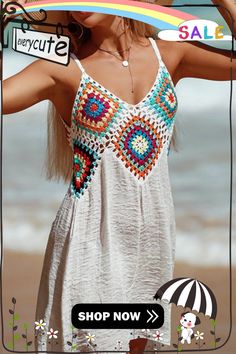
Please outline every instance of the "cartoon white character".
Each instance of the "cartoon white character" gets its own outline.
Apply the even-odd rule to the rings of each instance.
[[[196,325],[200,324],[200,319],[195,314],[188,312],[184,313],[182,313],[180,321],[181,325],[181,335],[180,339],[182,344],[186,343],[185,342],[185,341],[189,344],[191,344],[191,338],[193,338],[193,329]]]

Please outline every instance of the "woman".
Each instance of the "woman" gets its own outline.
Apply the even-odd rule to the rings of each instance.
[[[54,220],[48,240],[38,298],[36,320],[44,319],[48,327],[58,331],[58,338],[52,350],[58,351],[70,351],[71,331],[70,313],[76,303],[151,303],[158,287],[172,278],[174,261],[175,233],[174,210],[168,172],[167,156],[173,134],[177,100],[174,87],[182,78],[193,77],[211,80],[230,80],[230,53],[195,43],[166,42],[155,39],[155,30],[149,26],[116,16],[87,12],[69,12],[68,17],[79,26],[78,32],[72,39],[72,59],[67,67],[39,59],[16,75],[3,82],[3,114],[17,112],[45,99],[53,103],[49,124],[48,177],[63,177],[70,185]],[[141,352],[151,344],[142,330],[81,330],[76,333],[77,349],[81,351],[115,351],[118,343],[123,342],[121,351]],[[170,309],[165,305],[164,344],[170,344]],[[231,0],[213,1],[226,7],[236,20],[235,6]],[[37,345],[39,350],[51,349],[40,335]],[[236,79],[235,56],[233,62],[233,79]],[[230,18],[224,10],[223,15],[230,26]],[[152,330],[150,340],[156,332]]]

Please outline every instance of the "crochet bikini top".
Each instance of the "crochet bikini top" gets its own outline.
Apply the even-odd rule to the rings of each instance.
[[[159,68],[154,82],[151,88],[142,100],[136,104],[130,104],[115,95],[94,79],[86,72],[79,59],[73,54],[70,55],[75,61],[82,72],[80,84],[74,100],[71,119],[71,124],[70,128],[62,118],[62,121],[67,131],[67,136],[69,144],[74,151],[74,158],[76,155],[76,148],[89,154],[96,160],[100,159],[105,149],[110,148],[115,152],[115,155],[123,160],[129,168],[139,178],[144,179],[150,171],[163,151],[167,148],[167,155],[169,151],[169,145],[173,129],[177,108],[177,99],[173,82],[169,73],[162,59],[156,42],[153,38],[149,37],[151,43],[159,62]]]

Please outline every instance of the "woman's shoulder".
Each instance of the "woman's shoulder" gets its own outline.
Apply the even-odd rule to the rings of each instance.
[[[80,70],[78,70],[78,67],[74,59],[70,54],[69,62],[68,65],[64,65],[56,63],[51,63],[51,71],[52,73],[58,81],[66,81],[72,77],[74,77],[76,74],[77,78],[79,74],[80,77]]]
[[[172,56],[181,55],[181,54],[184,49],[184,42],[176,41],[171,41],[163,40],[158,38],[158,39],[155,40],[160,52],[163,57],[168,57]]]
[[[200,47],[209,50],[212,48],[205,44],[198,41],[169,41],[160,39],[156,39],[157,46],[158,46],[160,51],[166,58],[172,56],[181,58],[187,53],[193,53],[194,55],[194,51],[196,47]]]
[[[44,76],[50,77],[55,83],[55,87],[59,87],[59,89],[66,89],[71,87],[72,86],[77,85],[81,78],[81,73],[73,58],[71,56],[68,65],[64,65],[54,62],[43,59],[38,59],[34,61],[31,65],[32,65],[32,70],[38,73],[40,73]]]
[[[177,83],[177,79],[175,77],[178,70],[178,67],[182,57],[182,49],[181,45],[182,43],[174,41],[167,41],[159,39],[155,39],[156,43],[160,53],[161,57],[162,60],[169,72],[172,78],[173,82]]]

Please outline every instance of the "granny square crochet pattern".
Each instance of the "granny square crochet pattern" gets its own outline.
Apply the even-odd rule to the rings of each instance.
[[[73,166],[73,177],[71,185],[71,188],[74,194],[79,197],[84,191],[87,187],[91,179],[91,177],[94,173],[97,166],[97,161],[101,158],[95,151],[88,146],[78,140],[75,140],[74,143]]]
[[[150,96],[150,100],[149,104],[151,104],[160,118],[164,121],[168,129],[169,128],[170,128],[174,122],[174,118],[177,110],[177,100],[176,95],[173,89],[173,85],[170,80],[168,72],[164,69],[161,74],[161,79],[155,91],[151,97]]]
[[[154,125],[149,120],[145,120],[145,118],[138,115],[133,117],[129,120],[120,125],[119,130],[116,137],[113,142],[114,146],[114,151],[117,157],[121,159],[124,163],[126,168],[128,168],[132,172],[139,178],[144,178],[151,170],[155,164],[163,147],[163,138]]]
[[[81,65],[82,73],[81,82],[75,100],[72,112],[72,122],[69,134],[70,144],[73,150],[73,177],[71,183],[71,190],[74,195],[79,198],[92,181],[92,177],[95,173],[105,149],[110,149],[119,160],[123,162],[123,166],[136,178],[140,181],[145,181],[147,177],[156,166],[165,148],[168,155],[171,137],[173,130],[174,120],[177,109],[177,98],[175,92],[174,86],[169,73],[161,58],[159,58],[159,68],[156,79],[152,87],[146,96],[136,105],[129,104],[115,95],[86,73]]]
[[[76,101],[76,109],[73,115],[73,120],[78,129],[84,130],[87,132],[92,134],[96,137],[102,137],[108,132],[110,127],[122,108],[120,103],[108,93],[103,90],[99,84],[92,80],[88,77],[86,77],[84,83]]]

